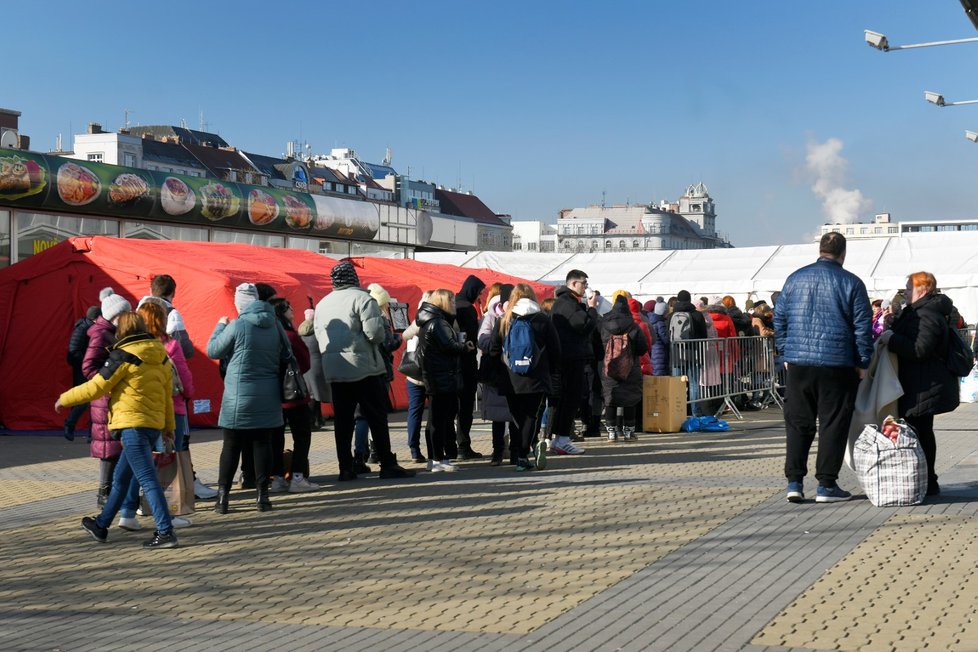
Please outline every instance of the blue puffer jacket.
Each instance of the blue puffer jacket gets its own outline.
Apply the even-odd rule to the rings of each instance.
[[[670,375],[669,362],[669,334],[668,325],[664,318],[652,311],[649,315],[650,326],[655,335],[651,353],[651,358],[653,370],[653,375],[658,376]]]
[[[826,258],[820,258],[814,263],[799,269],[789,276],[777,301],[774,314],[775,343],[778,351],[789,364],[820,367],[853,367],[868,368],[873,350],[871,331],[872,311],[865,285],[857,276],[845,270],[839,262]]]
[[[278,427],[284,424],[281,402],[280,366],[291,354],[291,348],[280,332],[272,306],[265,301],[254,301],[244,308],[238,318],[226,325],[218,324],[207,345],[208,358],[219,359],[230,355],[218,424],[221,428],[236,429],[253,429]]]

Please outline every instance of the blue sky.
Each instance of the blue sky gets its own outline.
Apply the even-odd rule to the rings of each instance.
[[[21,129],[39,152],[53,148],[57,134],[82,133],[90,120],[113,130],[122,127],[126,108],[132,123],[198,125],[201,109],[210,129],[245,150],[280,155],[289,139],[303,139],[318,153],[338,146],[355,148],[365,160],[380,162],[388,145],[398,172],[476,192],[494,211],[553,222],[560,208],[607,203],[675,200],[688,184],[703,180],[717,203],[718,228],[737,246],[805,242],[826,218],[826,203],[842,204],[849,217],[868,221],[875,212],[890,211],[895,219],[975,218],[978,186],[974,179],[978,147],[964,138],[965,129],[978,130],[978,106],[937,108],[923,101],[924,89],[942,92],[949,101],[978,98],[973,72],[978,43],[883,54],[864,45],[863,28],[884,32],[893,44],[978,36],[957,0],[698,1],[516,2],[241,2],[89,3],[53,1],[5,5],[5,41],[7,81],[0,106],[21,111]],[[822,161],[820,176],[808,164],[812,156]]]

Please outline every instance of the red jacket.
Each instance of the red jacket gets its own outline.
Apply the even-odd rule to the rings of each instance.
[[[711,306],[709,312],[717,332],[719,338],[726,338],[737,337],[737,332],[736,327],[732,319],[725,311],[721,312],[713,310],[713,306]],[[725,373],[732,372],[735,362],[739,359],[740,351],[738,342],[736,340],[728,343],[725,349],[725,355],[721,355],[721,371]]]
[[[635,322],[646,338],[647,345],[647,352],[642,355],[640,359],[642,374],[649,376],[653,375],[653,368],[650,353],[654,342],[652,333],[647,320],[641,311],[642,306],[636,299],[630,298],[628,301],[629,309]]]

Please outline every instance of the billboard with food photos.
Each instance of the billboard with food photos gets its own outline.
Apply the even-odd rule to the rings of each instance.
[[[360,201],[331,198],[321,204],[326,211],[317,211],[320,197],[290,190],[76,160],[17,150],[0,149],[0,202],[15,207],[21,206],[58,212],[80,213],[101,216],[158,220],[198,225],[217,224],[223,227],[282,232],[306,232],[310,235],[336,235],[366,239],[374,238],[379,229],[379,217],[375,208]]]

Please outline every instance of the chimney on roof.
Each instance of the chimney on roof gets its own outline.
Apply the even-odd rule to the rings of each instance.
[[[98,134],[105,133],[102,128],[102,124],[95,122],[90,122],[88,126],[88,134]]]

